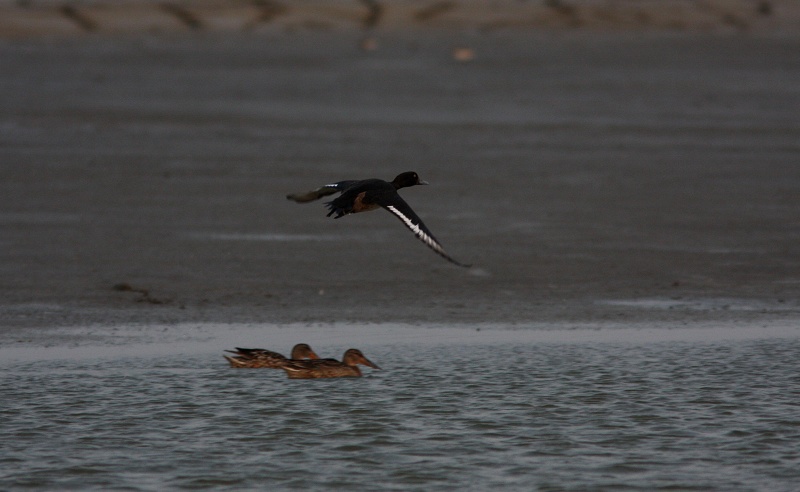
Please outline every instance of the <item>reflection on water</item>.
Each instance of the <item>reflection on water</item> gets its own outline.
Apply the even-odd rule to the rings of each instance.
[[[290,328],[201,325],[131,330],[121,344],[109,330],[87,329],[73,349],[21,349],[15,359],[8,344],[0,353],[2,371],[0,425],[2,484],[9,489],[128,488],[135,490],[276,488],[376,490],[569,489],[791,490],[800,480],[800,373],[800,335],[797,330],[725,330],[661,330],[661,336],[648,337],[649,330],[498,330],[467,328],[362,327],[320,326]],[[262,346],[267,338],[279,342],[274,348],[286,351],[294,340],[308,341],[324,355],[336,354],[361,339],[365,354],[386,370],[366,372],[364,379],[289,380],[278,370],[231,370],[221,357],[222,349],[251,342]]]

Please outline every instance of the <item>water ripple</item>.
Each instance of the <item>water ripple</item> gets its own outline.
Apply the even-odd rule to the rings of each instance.
[[[189,354],[179,363],[164,355],[126,357],[101,363],[88,358],[3,365],[0,409],[3,482],[11,489],[85,489],[172,490],[195,489],[238,490],[246,488],[386,490],[538,489],[579,490],[791,490],[800,479],[800,421],[797,417],[800,395],[796,365],[800,351],[799,339],[678,342],[645,344],[605,343],[458,344],[373,347],[369,355],[387,369],[352,380],[296,381],[270,370],[233,370],[205,354]],[[414,365],[404,357],[413,348]]]

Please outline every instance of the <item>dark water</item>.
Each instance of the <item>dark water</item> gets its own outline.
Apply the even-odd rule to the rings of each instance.
[[[652,329],[493,330],[486,327],[428,329],[405,326],[327,326],[293,327],[190,325],[179,327],[67,330],[41,334],[34,340],[4,341],[0,354],[2,370],[0,413],[0,483],[3,489],[171,490],[175,489],[522,490],[796,490],[800,479],[800,331],[791,327]],[[298,381],[272,370],[233,370],[221,359],[221,349],[272,339],[285,351],[292,340],[307,340],[326,356],[355,344],[384,368],[357,379]]]

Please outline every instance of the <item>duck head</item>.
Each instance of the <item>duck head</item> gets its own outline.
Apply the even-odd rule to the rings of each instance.
[[[294,346],[291,352],[291,359],[297,360],[304,359],[321,359],[311,348],[308,344],[302,343]]]
[[[412,171],[408,171],[400,174],[396,176],[392,182],[396,189],[418,185],[428,185],[429,183],[420,179],[417,173]]]
[[[344,354],[342,362],[349,366],[354,366],[358,364],[361,364],[371,368],[380,370],[381,368],[375,364],[365,357],[361,351],[357,349],[349,349]]]

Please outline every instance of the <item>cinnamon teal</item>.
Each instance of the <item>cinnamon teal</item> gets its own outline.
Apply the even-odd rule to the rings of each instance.
[[[361,377],[362,373],[357,364],[365,365],[374,369],[379,369],[381,368],[366,358],[360,350],[356,349],[349,349],[345,353],[341,362],[334,359],[296,360],[293,359],[285,361],[281,368],[285,370],[290,379],[336,378],[337,377]]]
[[[237,355],[233,356],[223,355],[229,362],[231,367],[240,368],[281,368],[283,364],[290,360],[280,353],[260,348],[242,348],[236,347],[235,351],[226,350],[226,351]],[[320,359],[318,355],[314,352],[308,344],[302,343],[294,346],[291,352],[291,359],[295,360],[308,359]]]

